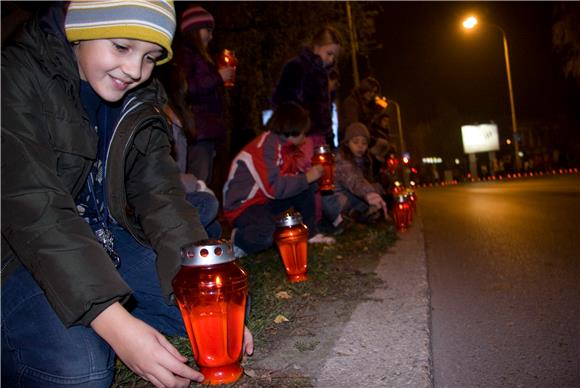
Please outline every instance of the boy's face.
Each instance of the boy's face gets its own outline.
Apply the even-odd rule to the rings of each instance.
[[[81,79],[87,81],[100,97],[109,102],[115,102],[121,100],[128,91],[135,88],[150,78],[156,62],[165,54],[162,47],[156,44],[133,39],[98,39],[81,41],[73,47],[77,60]]]
[[[329,44],[321,46],[314,46],[313,52],[321,57],[322,60],[325,67],[329,67],[334,64],[339,55],[340,47],[338,44],[331,43],[333,44]]]
[[[364,156],[367,150],[368,146],[368,142],[366,137],[362,136],[355,136],[349,140],[347,145],[351,151],[355,156],[360,157]]]

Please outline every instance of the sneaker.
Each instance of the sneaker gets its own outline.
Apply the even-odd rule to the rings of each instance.
[[[247,256],[247,254],[244,250],[239,247],[235,245],[235,235],[237,231],[237,228],[234,228],[231,233],[230,240],[233,247],[234,256],[235,258],[239,258]]]
[[[319,233],[314,236],[308,240],[309,243],[316,244],[333,244],[336,242],[335,238],[328,236],[325,235],[321,233]]]
[[[242,249],[235,245],[233,245],[233,250],[235,259],[236,258],[241,258],[247,256],[247,253]]]

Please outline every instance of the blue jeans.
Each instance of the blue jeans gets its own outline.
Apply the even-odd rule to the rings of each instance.
[[[276,228],[275,217],[292,207],[302,215],[303,223],[309,228],[309,237],[313,237],[318,231],[315,221],[315,205],[314,198],[316,185],[311,184],[309,188],[296,196],[284,199],[276,199],[262,205],[254,205],[247,208],[234,222],[234,226],[237,230],[235,236],[235,241],[231,242],[246,252],[250,254],[259,252],[267,249],[274,245],[273,235]]]
[[[115,366],[115,355],[110,346],[89,327],[77,326],[66,328],[51,308],[44,294],[30,274],[24,267],[20,266],[8,278],[2,286],[1,300],[2,304],[1,320],[2,350],[2,387],[109,387],[113,381]],[[132,298],[125,307],[135,316],[167,335],[176,336],[187,336],[179,309],[165,303],[160,288],[155,265],[156,257],[153,251],[140,245],[130,234],[120,227],[116,226],[112,228],[115,237],[115,249],[121,258],[119,272],[133,290]]]
[[[368,204],[362,199],[347,191],[336,191],[330,194],[322,196],[322,208],[324,217],[333,224],[339,215],[346,214],[350,211],[355,210],[362,213],[368,210]]]
[[[198,210],[200,221],[206,230],[209,238],[218,239],[221,235],[221,226],[217,220],[217,216],[219,208],[219,202],[215,196],[207,192],[195,192],[191,193],[187,193],[186,198],[190,203],[194,207]]]

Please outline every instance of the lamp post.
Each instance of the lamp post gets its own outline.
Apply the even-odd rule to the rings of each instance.
[[[488,24],[498,29],[502,36],[507,78],[511,112],[512,130],[514,139],[513,140],[514,144],[515,162],[516,170],[519,170],[521,165],[519,151],[519,142],[516,117],[512,83],[510,67],[508,45],[505,31],[499,26],[489,22]],[[474,28],[478,24],[478,20],[473,15],[464,20],[462,24],[464,28],[469,30]]]
[[[348,22],[349,32],[351,47],[351,55],[353,70],[353,75],[355,87],[359,85],[359,77],[357,59],[357,51],[358,49],[357,38],[352,17],[350,2],[346,0],[345,6],[346,4],[346,9]]]
[[[390,99],[388,99],[389,103],[393,103],[395,105],[397,117],[398,128],[400,143],[400,153],[403,153],[405,150],[405,144],[403,136],[402,124],[401,119],[401,115],[400,106],[398,102],[394,100]]]

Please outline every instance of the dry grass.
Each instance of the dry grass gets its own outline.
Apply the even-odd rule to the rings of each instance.
[[[248,326],[253,333],[256,345],[262,347],[267,346],[284,334],[279,331],[274,319],[280,314],[289,319],[294,331],[301,330],[300,324],[309,321],[302,313],[326,301],[343,301],[351,303],[361,300],[379,284],[373,271],[380,257],[396,240],[396,233],[391,225],[381,223],[372,226],[356,225],[338,237],[336,245],[309,245],[309,281],[298,283],[287,283],[283,267],[277,251],[273,249],[243,258],[241,263],[250,273],[250,291],[252,303]],[[300,376],[283,376],[275,382],[271,381],[272,375],[267,373],[269,381],[261,381],[259,376],[245,376],[233,386],[242,387],[260,387],[264,386],[291,387],[303,387],[310,386],[308,381]],[[119,361],[113,387],[149,387],[150,385],[135,375]],[[193,360],[188,338],[170,338],[171,342],[187,357]],[[316,347],[316,343],[304,342],[296,345],[301,352],[307,352]],[[279,294],[282,290],[291,298],[286,299],[284,294]]]

